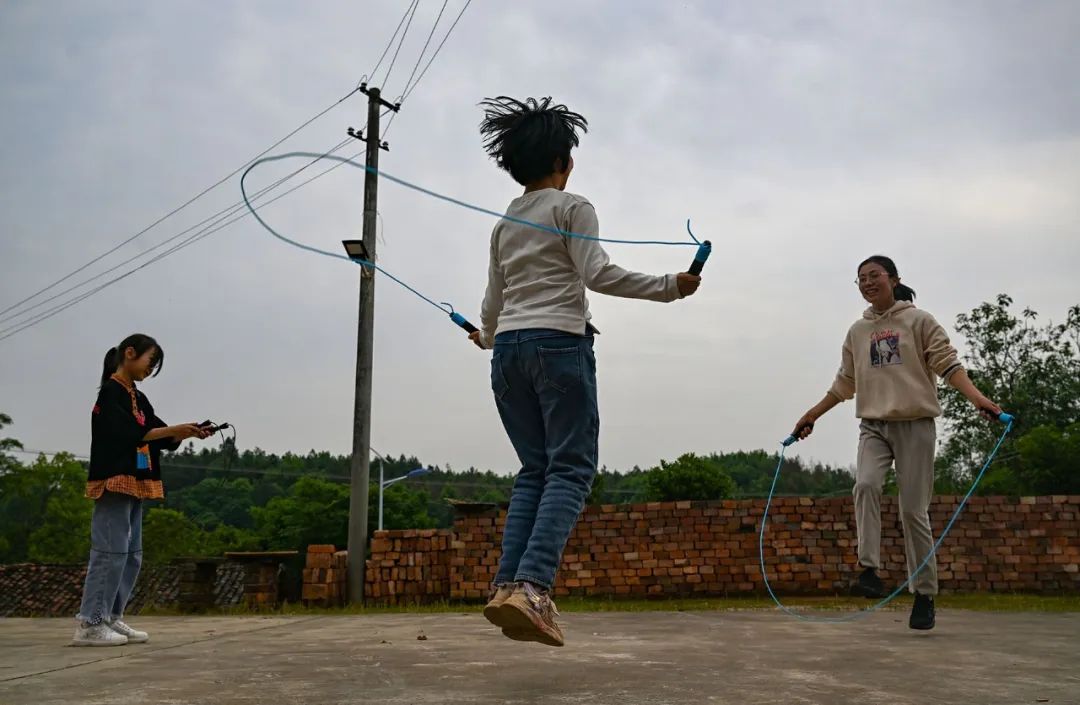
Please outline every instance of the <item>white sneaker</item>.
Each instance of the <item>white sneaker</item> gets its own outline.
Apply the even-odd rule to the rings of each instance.
[[[121,620],[117,619],[106,623],[112,631],[127,638],[127,643],[146,643],[149,639],[148,633],[134,629]]]
[[[113,630],[107,623],[103,622],[95,625],[85,625],[80,623],[76,628],[72,642],[72,646],[120,646],[128,643],[128,638],[124,635]]]

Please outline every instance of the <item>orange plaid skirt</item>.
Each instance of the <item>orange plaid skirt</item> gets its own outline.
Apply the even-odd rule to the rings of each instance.
[[[106,480],[88,481],[86,486],[85,497],[97,500],[107,491],[129,495],[141,499],[164,499],[163,485],[162,480],[138,479],[129,475],[112,476]]]

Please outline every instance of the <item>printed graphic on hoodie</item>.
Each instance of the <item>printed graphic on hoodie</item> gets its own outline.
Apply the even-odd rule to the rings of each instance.
[[[902,364],[900,353],[900,332],[891,330],[887,330],[874,332],[871,336],[870,345],[870,357],[871,367],[878,368],[890,365],[897,365]]]

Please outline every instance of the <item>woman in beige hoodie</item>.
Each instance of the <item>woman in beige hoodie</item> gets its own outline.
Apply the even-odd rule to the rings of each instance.
[[[844,341],[841,366],[834,383],[822,400],[799,419],[793,435],[801,440],[812,433],[815,421],[841,402],[855,398],[860,435],[854,494],[858,541],[858,560],[863,569],[853,589],[858,594],[873,598],[884,597],[887,591],[876,572],[880,567],[880,503],[885,474],[895,465],[908,572],[915,601],[908,625],[914,629],[932,629],[935,623],[934,596],[939,591],[934,557],[927,560],[934,543],[927,510],[933,493],[936,420],[942,413],[938,398],[936,377],[940,377],[967,397],[981,415],[992,420],[1000,415],[1002,409],[973,386],[942,326],[928,313],[914,306],[915,291],[901,283],[895,263],[888,257],[876,255],[859,264],[857,283],[862,296],[871,305],[850,328]],[[925,559],[926,565],[914,574]]]

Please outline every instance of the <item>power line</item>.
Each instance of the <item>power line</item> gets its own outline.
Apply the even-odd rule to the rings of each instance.
[[[215,227],[196,233],[177,245],[133,269],[81,295],[37,315],[29,320],[0,331],[0,341],[7,339],[52,317],[73,306],[142,269],[153,264],[218,231],[250,215],[250,211],[246,211]],[[336,169],[346,162],[340,162],[298,185],[262,204],[259,208],[269,205]],[[347,158],[350,160],[358,158],[364,152],[359,152]],[[312,164],[328,155],[324,154],[312,162]]]
[[[421,62],[426,53],[435,32],[439,24],[447,6],[449,0],[443,0],[443,3],[421,51],[405,85],[405,89],[402,94],[407,91],[415,76]]]
[[[129,244],[159,225],[160,223],[182,211],[190,205],[223,184],[231,178],[245,169],[248,165],[262,157],[275,148],[279,146],[315,121],[323,117],[326,113],[335,108],[360,90],[360,83],[357,83],[354,89],[308,119],[299,125],[286,135],[239,166],[225,176],[219,179],[184,203],[152,222],[146,227],[120,243],[68,273],[34,293],[21,300],[17,301],[7,308],[0,310],[0,315],[6,314],[43,294],[54,287],[65,282],[77,274],[93,266],[97,262],[109,256],[125,245]],[[389,51],[406,18],[410,12],[415,15],[419,0],[415,0],[406,9],[392,36],[387,44],[387,48],[383,50],[376,67],[372,72],[374,74]],[[23,311],[7,317],[0,321],[5,321],[27,312]],[[402,42],[406,38],[402,35]],[[398,50],[401,51],[401,43]],[[51,300],[56,300],[54,296]],[[411,22],[411,16],[408,21]]]
[[[411,2],[403,14],[396,29],[375,66],[368,75],[374,80],[375,75],[389,51],[395,40],[412,7]],[[363,82],[363,77],[357,85],[358,90]]]
[[[113,266],[58,293],[16,313],[0,317],[0,324],[20,317],[94,281],[103,277],[171,242],[209,223],[211,228],[216,224],[210,221],[220,221],[245,209],[244,202],[241,200],[173,236]],[[261,190],[255,194],[255,198],[259,198],[309,167],[315,162],[311,162]],[[352,140],[346,139],[328,151],[326,155],[333,154]],[[5,331],[0,330],[0,335]]]
[[[403,101],[408,98],[411,93],[423,78],[426,73],[440,52],[460,20],[471,3],[472,0],[466,0],[464,5],[438,46],[422,72],[411,87],[408,87],[403,96]]]
[[[253,475],[274,475],[286,477],[310,477],[345,482],[350,481],[350,476],[326,474],[311,470],[303,471],[275,468],[241,468],[179,463],[162,460],[161,467],[175,470],[188,469],[227,474],[231,473]],[[448,474],[450,478],[429,477],[418,479],[413,482],[418,486],[426,486],[441,485],[453,488],[464,488],[506,490],[511,490],[514,477],[510,475],[499,477],[495,484],[482,482],[462,482],[452,479],[455,473],[439,470]],[[78,460],[89,461],[89,456],[78,455],[65,451],[52,451],[29,449],[12,449],[7,452],[35,455],[44,455],[53,456],[63,453],[69,455]],[[775,497],[797,497],[810,496],[820,498],[827,498],[850,495],[850,490],[845,489],[826,493],[811,494],[789,493],[776,493]],[[626,496],[639,494],[642,489],[632,489],[604,488],[601,493],[608,496]],[[758,499],[767,497],[769,493],[759,492],[736,492],[731,499]],[[508,486],[500,486],[497,481],[501,481]]]
[[[440,52],[470,4],[472,0],[466,0],[461,10],[443,38],[421,73],[411,85],[407,84],[400,100],[401,104],[405,102],[422,79]],[[395,120],[398,113],[395,113],[390,119],[383,133],[384,138],[388,134]],[[424,56],[422,52],[417,64],[417,66]],[[434,33],[435,28],[433,25],[432,34]],[[440,18],[443,12],[440,11]],[[436,25],[439,23],[437,18]]]
[[[403,96],[408,90],[425,55],[436,30],[448,4],[448,0],[443,0],[443,3],[421,51],[406,83],[405,88],[398,100],[399,103],[404,101]],[[396,117],[396,113],[389,121],[383,133],[384,138],[389,131]]]
[[[51,317],[74,305],[143,268],[160,260],[201,239],[222,229],[248,215],[250,213],[244,213],[223,223],[223,218],[191,236],[181,243],[141,265],[115,278],[96,288],[14,325],[0,331],[0,341]],[[261,191],[260,196],[296,175],[330,153],[327,152],[301,168]],[[331,170],[331,168],[267,202],[260,207],[267,205],[292,192]],[[350,141],[346,140],[330,151],[335,151]],[[129,258],[129,262],[142,256],[147,253],[142,253],[135,257]],[[234,209],[233,214],[241,211],[243,209]],[[179,236],[175,236],[167,241],[175,240]],[[167,243],[163,242],[151,249]]]
[[[358,91],[358,86],[344,96],[310,118],[293,130],[261,152],[181,205],[173,209],[127,239],[29,296],[15,303],[0,311],[0,315],[5,314],[65,281],[133,241],[167,219],[178,213],[237,174],[253,162],[260,158],[339,105]]]
[[[408,32],[419,4],[419,0],[413,0],[409,17],[398,45],[382,83],[384,87],[388,84],[390,76]]]
[[[351,479],[346,475],[329,474],[311,470],[303,471],[297,471],[281,468],[243,468],[181,463],[162,460],[160,464],[162,468],[167,468],[171,470],[200,470],[215,473],[257,475],[272,475],[288,477],[310,477],[347,482]],[[32,449],[14,449],[8,452],[40,456],[38,455],[55,456],[61,454],[66,454],[77,460],[89,461],[89,456],[76,454],[65,451],[52,451]],[[492,488],[501,489],[493,485],[484,483],[470,482],[461,483],[453,482],[454,487]],[[513,480],[507,476],[507,481]]]
[[[171,462],[163,460],[160,467],[175,470],[199,470],[216,473],[252,475],[274,475],[282,477],[315,477],[319,479],[349,482],[350,476],[327,474],[316,471],[294,471],[287,469],[269,468],[263,469],[210,466]],[[500,491],[512,490],[513,476],[506,476],[501,479],[507,487],[492,483],[474,482],[462,482],[451,479],[436,478],[421,478],[414,481],[414,485],[422,487],[437,485],[454,488],[490,489]],[[5,451],[24,454],[53,456],[63,453],[69,455],[78,460],[89,461],[89,456],[77,455],[63,451],[50,451],[27,449]],[[627,496],[640,494],[641,489],[605,489],[600,490],[602,494],[608,496]],[[836,492],[816,495],[794,494],[776,494],[775,497],[791,497],[812,496],[823,498],[850,494],[850,490],[841,490]],[[736,493],[732,499],[753,499],[766,497],[768,493]]]
[[[69,455],[76,459],[83,460],[89,460],[89,456],[80,455],[66,451],[55,451],[22,448],[18,449],[9,449],[2,452],[7,453],[16,453],[28,455],[41,455],[54,456],[60,454],[64,454]]]
[[[230,211],[240,208],[242,204],[238,203],[224,209],[186,230],[117,265],[28,308],[12,313],[12,311],[62,283],[125,246],[193,203],[234,176],[249,165],[269,152],[347,99],[360,89],[359,85],[337,101],[313,116],[247,162],[137,233],[43,288],[0,311],[0,323],[14,320],[102,277],[197,228],[215,219],[231,215]],[[83,300],[105,287],[99,287],[86,294],[0,331],[0,341],[53,316]],[[388,78],[399,53],[419,4],[419,0],[413,0],[404,14],[373,72],[377,71],[403,24],[408,19],[387,73]],[[105,284],[107,285],[116,282],[141,268],[134,270]],[[160,256],[150,262],[160,261]],[[182,247],[191,243],[185,242]],[[171,254],[175,249],[165,254]]]
[[[271,474],[280,476],[293,477],[313,476],[323,479],[330,479],[348,481],[348,476],[332,475],[309,471],[294,472],[286,469],[268,469],[223,467],[170,462],[163,459],[160,464],[162,468],[168,468],[172,470],[180,470],[184,469],[210,471],[220,473],[225,473],[265,475]],[[52,451],[28,449],[10,451],[12,452],[30,455],[38,455],[55,456],[61,454],[66,454],[77,460],[90,461],[89,456],[79,455],[65,451]]]

